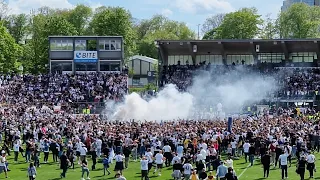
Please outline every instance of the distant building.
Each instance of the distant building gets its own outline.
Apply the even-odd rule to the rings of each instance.
[[[320,0],[284,0],[283,2],[283,6],[281,7],[281,11],[284,11],[288,9],[292,4],[297,3],[306,3],[308,5],[313,6],[317,5],[318,7],[320,3]]]
[[[157,70],[154,68],[157,67],[158,61],[159,60],[155,59],[149,57],[137,55],[130,57],[127,63],[128,68],[133,71],[132,77],[129,78],[129,80],[128,84],[131,86],[141,86],[146,85],[151,82],[149,81],[152,80],[150,79],[155,80],[155,79],[150,78],[150,73],[154,74]],[[148,74],[149,72],[149,76]]]

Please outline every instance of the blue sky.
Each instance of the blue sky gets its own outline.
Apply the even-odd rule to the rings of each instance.
[[[149,18],[156,14],[162,14],[171,19],[185,22],[191,28],[196,31],[198,24],[202,24],[206,18],[218,13],[225,13],[233,11],[243,7],[256,7],[261,15],[265,16],[271,13],[271,17],[275,19],[279,12],[282,4],[282,0],[101,0],[31,0],[6,0],[9,2],[10,12],[14,14],[23,12],[24,13],[28,13],[31,9],[35,9],[42,6],[48,6],[54,8],[72,8],[74,5],[83,3],[94,8],[98,7],[102,5],[109,6],[120,6],[130,10],[134,18],[143,19]]]

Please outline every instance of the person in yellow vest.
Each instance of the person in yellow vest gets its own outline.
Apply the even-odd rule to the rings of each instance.
[[[86,114],[90,114],[90,109],[88,107],[86,110]]]
[[[297,116],[301,116],[300,115],[301,111],[300,113],[300,108],[296,108],[297,114]]]
[[[315,95],[318,95],[318,90],[315,90]]]
[[[249,105],[247,108],[247,113],[250,114],[251,114],[251,107]]]
[[[190,180],[199,180],[199,178],[196,172],[196,170],[194,170],[191,175],[190,178]]]
[[[82,114],[86,114],[86,109],[85,108],[82,110]]]

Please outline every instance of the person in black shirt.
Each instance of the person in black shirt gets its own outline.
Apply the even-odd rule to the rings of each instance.
[[[131,149],[127,146],[125,146],[123,150],[123,153],[125,157],[125,167],[127,170],[128,166],[131,152]]]
[[[269,176],[270,166],[270,161],[271,157],[269,151],[267,151],[266,154],[263,155],[261,159],[261,162],[263,166],[264,172],[264,178],[268,177]]]
[[[93,170],[97,169],[95,168],[97,161],[97,155],[96,151],[91,151],[93,164],[92,165],[92,170]]]
[[[277,167],[277,163],[279,163],[279,167],[280,169],[280,165],[279,158],[282,153],[282,149],[278,146],[280,145],[276,145],[276,150],[275,148],[276,156],[275,167]]]
[[[175,163],[174,161],[173,168],[173,173],[172,175],[174,179],[181,179],[182,173],[181,173],[183,169],[183,166],[180,162],[176,161]]]
[[[304,157],[301,157],[297,165],[297,169],[296,172],[300,175],[300,179],[303,180],[304,180],[306,165],[307,162],[306,161]]]
[[[238,180],[238,179],[234,172],[233,173],[233,169],[230,167],[229,166],[227,174],[225,176],[225,180]]]
[[[67,156],[66,155],[65,151],[63,151],[61,156],[60,157],[60,169],[62,169],[61,178],[65,178],[66,176],[66,174],[68,166],[69,160]]]
[[[256,149],[255,150],[254,144],[251,144],[250,148],[249,149],[249,161],[251,165],[252,167],[253,165],[254,157]]]

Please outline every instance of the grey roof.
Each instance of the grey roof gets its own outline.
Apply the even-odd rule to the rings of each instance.
[[[156,63],[159,61],[156,59],[145,56],[137,55],[135,55],[131,57],[130,56],[129,61],[131,61],[137,59],[151,63],[155,64]]]

